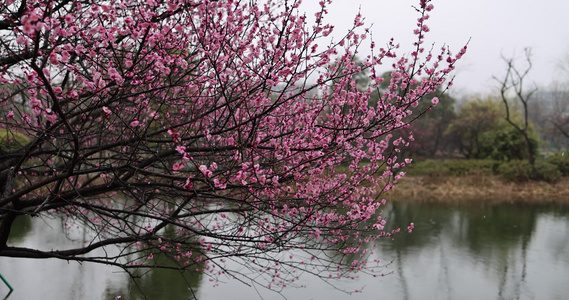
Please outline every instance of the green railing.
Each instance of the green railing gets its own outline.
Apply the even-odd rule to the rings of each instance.
[[[13,288],[1,274],[0,273],[0,278],[6,285],[10,290],[10,294],[14,289]]]

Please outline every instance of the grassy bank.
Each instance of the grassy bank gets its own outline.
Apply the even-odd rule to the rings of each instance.
[[[532,169],[526,161],[503,162],[491,160],[428,160],[416,162],[405,168],[407,174],[390,193],[388,197],[399,200],[427,201],[432,202],[453,202],[476,201],[513,202],[569,203],[569,157],[556,156],[546,159],[542,159],[536,163],[536,168]]]
[[[569,204],[569,177],[564,177],[554,183],[539,181],[516,182],[504,181],[499,175],[490,175],[436,176],[408,175],[401,179],[393,190],[389,191],[388,198],[399,201],[444,202],[449,203],[471,201],[504,202],[558,203]]]

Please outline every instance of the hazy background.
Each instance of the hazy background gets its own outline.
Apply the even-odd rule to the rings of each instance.
[[[524,48],[532,47],[534,68],[528,79],[543,87],[553,81],[569,81],[569,74],[560,71],[558,65],[568,57],[569,45],[569,0],[544,0],[540,1],[518,0],[481,0],[475,1],[453,0],[433,0],[434,7],[428,24],[432,29],[427,38],[427,43],[435,42],[439,46],[446,44],[456,51],[470,40],[468,53],[457,66],[455,85],[451,94],[489,94],[498,86],[491,76],[502,76],[505,72],[504,63],[500,56],[519,57],[519,64],[523,63]],[[418,4],[418,0],[337,0],[329,7],[328,22],[335,25],[337,37],[346,32],[353,23],[353,17],[360,9],[368,24],[373,24],[372,30],[374,40],[380,47],[393,36],[407,53],[414,38],[412,32],[419,14],[411,7]],[[303,2],[303,8],[311,14],[319,8],[318,1],[312,0]]]

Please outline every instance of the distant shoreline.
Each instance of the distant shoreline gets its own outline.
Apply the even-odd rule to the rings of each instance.
[[[385,194],[386,198],[399,201],[441,202],[448,203],[482,201],[511,203],[516,202],[539,203],[569,204],[569,177],[564,177],[556,183],[548,183],[540,181],[530,181],[522,183],[505,182],[500,176],[496,175],[487,176],[481,175],[447,176],[435,176],[405,175],[395,186],[392,190]]]

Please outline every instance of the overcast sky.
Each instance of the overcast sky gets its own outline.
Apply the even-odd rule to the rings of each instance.
[[[432,0],[435,6],[428,24],[432,28],[427,42],[435,42],[439,45],[447,44],[456,52],[470,39],[469,48],[465,58],[458,64],[453,94],[461,95],[478,93],[484,95],[492,93],[498,85],[492,76],[502,76],[505,72],[505,65],[500,56],[518,57],[519,65],[523,63],[524,48],[528,47],[532,48],[534,68],[530,80],[541,86],[546,86],[553,81],[569,81],[569,74],[564,75],[558,69],[558,63],[569,56],[569,0],[469,0]],[[337,29],[336,34],[345,33],[353,22],[353,17],[360,8],[367,24],[373,23],[372,31],[376,44],[383,45],[391,36],[400,42],[403,50],[410,49],[412,34],[418,15],[412,6],[417,4],[419,0],[335,0],[329,10],[328,22],[334,24]],[[308,11],[315,11],[319,5],[317,0],[304,0],[303,7]]]

